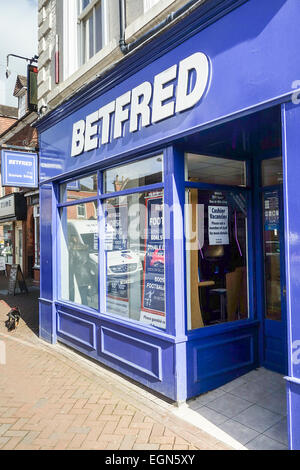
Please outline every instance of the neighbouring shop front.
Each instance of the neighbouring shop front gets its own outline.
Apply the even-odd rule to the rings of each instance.
[[[218,387],[260,365],[287,375],[290,448],[299,449],[300,369],[297,352],[300,336],[297,305],[300,298],[298,279],[300,253],[299,198],[299,143],[300,111],[295,82],[299,69],[297,18],[300,8],[296,0],[266,2],[250,1],[224,2],[224,15],[220,15],[216,2],[210,13],[210,23],[200,8],[149,45],[128,58],[111,73],[82,91],[37,123],[40,139],[40,219],[41,269],[40,336],[50,342],[60,341],[166,396],[181,401]]]
[[[13,193],[0,198],[0,254],[5,264],[9,266],[15,263],[20,264],[22,270],[23,268],[23,256],[24,234],[24,225],[26,218],[26,200],[22,194]]]

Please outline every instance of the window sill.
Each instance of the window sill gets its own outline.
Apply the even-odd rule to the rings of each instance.
[[[147,12],[140,16],[130,24],[127,27],[125,33],[125,38],[126,42],[130,42],[136,39],[163,20],[168,14],[177,10],[182,6],[186,4],[186,0],[161,0],[147,11]]]
[[[125,319],[117,315],[109,313],[100,313],[88,307],[62,300],[56,300],[54,302],[57,308],[63,308],[67,309],[82,315],[86,315],[94,318],[101,321],[105,322],[109,322],[118,326],[134,331],[164,340],[168,342],[176,344],[177,343],[184,342],[187,340],[187,336],[180,337],[176,337],[170,334],[163,330],[157,329],[146,324],[130,319]]]

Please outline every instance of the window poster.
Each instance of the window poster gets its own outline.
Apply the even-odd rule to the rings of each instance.
[[[228,206],[208,206],[208,221],[209,241],[209,245],[229,245],[228,215]]]
[[[267,231],[280,230],[279,205],[279,195],[278,191],[269,191],[264,193],[264,204],[265,226],[265,230]]]
[[[107,277],[106,284],[107,288],[106,307],[107,311],[126,317],[129,317],[129,309],[128,286],[130,279],[128,275],[128,249],[127,251],[128,235],[127,225],[128,219],[128,208],[127,204],[123,204],[113,205],[109,204],[106,208],[105,246],[106,254]]]
[[[143,282],[142,305],[140,320],[145,323],[164,329],[166,328],[165,301],[165,260],[164,237],[163,200],[162,193],[158,192],[151,195],[145,199],[146,208],[145,227],[145,257],[143,277]]]

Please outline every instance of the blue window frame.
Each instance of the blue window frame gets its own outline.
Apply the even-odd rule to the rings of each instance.
[[[221,193],[230,193],[233,195],[243,194],[246,202],[247,218],[247,252],[246,256],[247,264],[248,309],[248,317],[242,320],[238,319],[236,321],[220,322],[203,328],[204,325],[199,325],[194,328],[191,327],[191,323],[188,318],[189,312],[188,304],[190,300],[188,291],[187,276],[188,260],[186,250],[185,251],[185,274],[186,296],[185,302],[186,304],[186,330],[190,338],[201,336],[206,336],[213,332],[213,334],[220,333],[236,328],[243,324],[248,323],[255,320],[255,307],[254,284],[255,277],[254,268],[253,245],[253,221],[252,219],[253,215],[251,189],[249,183],[251,180],[250,160],[244,159],[246,166],[245,170],[247,183],[245,187],[220,184],[213,184],[189,181],[185,181],[185,190],[195,190],[203,192],[217,191]],[[213,155],[213,158],[220,158],[220,166],[222,163],[222,157]],[[221,304],[222,296],[217,293]],[[216,286],[207,286],[213,288]],[[186,216],[185,221],[186,224]]]
[[[169,330],[166,324],[167,312],[165,264],[164,227],[163,221],[164,195],[164,177],[163,152],[156,152],[151,155],[140,157],[127,163],[131,171],[127,173],[129,178],[128,189],[126,184],[119,185],[119,181],[125,181],[118,177],[118,173],[127,169],[125,164],[99,169],[97,173],[97,181],[98,191],[90,197],[85,193],[79,198],[76,182],[88,180],[88,173],[72,179],[61,181],[57,187],[58,226],[60,235],[58,239],[57,250],[58,255],[57,263],[62,269],[58,269],[57,301],[66,305],[70,304],[83,309],[92,315],[113,317],[117,320],[138,323],[142,327],[157,327],[161,330]],[[68,232],[68,228],[76,232],[83,246],[91,235],[89,257],[94,259],[94,268],[97,264],[97,274],[98,296],[94,302],[88,302],[85,290],[74,285],[78,295],[70,294],[70,288],[64,293],[64,283],[70,283],[70,265],[71,251],[66,240],[74,240]],[[127,216],[131,209],[131,201],[140,201],[145,210],[140,228],[144,238],[143,245],[138,241],[134,245],[128,246],[128,233],[120,233],[128,223]],[[108,174],[115,177],[117,191],[105,191],[105,178]],[[128,307],[128,306],[139,290],[141,306],[135,305],[135,315],[129,315]],[[96,220],[89,221],[90,207],[97,207]],[[139,280],[135,282],[136,287],[135,292],[131,292],[134,283],[129,277],[140,274]],[[144,163],[147,168],[145,180],[141,172]],[[66,197],[66,189],[69,195],[77,191],[77,198]],[[107,230],[109,223],[113,225],[114,235]],[[65,263],[64,254],[69,250],[69,262]],[[114,215],[106,209],[109,205],[115,209]],[[67,212],[70,218],[80,216],[80,220],[68,220]],[[91,224],[97,226],[97,234],[90,228]],[[89,226],[89,231],[79,227],[85,224]],[[86,217],[83,221],[83,212],[80,208],[84,206]],[[134,178],[134,168],[136,167],[138,179]],[[159,164],[161,168],[161,177],[157,173]],[[155,174],[151,177],[151,165]],[[72,276],[75,284],[76,274]],[[161,223],[160,227],[156,225],[157,221]],[[65,269],[69,274],[61,272]],[[97,244],[97,253],[94,252]]]

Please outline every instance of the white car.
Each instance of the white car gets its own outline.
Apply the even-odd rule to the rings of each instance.
[[[107,251],[107,275],[116,277],[120,276],[124,276],[124,274],[136,274],[142,270],[142,264],[140,258],[137,254],[130,250],[119,250],[115,251]]]

